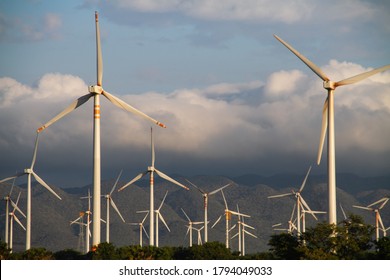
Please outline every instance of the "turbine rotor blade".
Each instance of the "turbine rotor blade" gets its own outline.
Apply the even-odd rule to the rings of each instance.
[[[55,196],[59,199],[62,200],[62,199],[50,186],[46,183],[34,172],[32,172],[33,175],[38,182],[49,191]]]
[[[98,86],[102,86],[103,70],[102,53],[101,48],[100,35],[100,31],[98,19],[98,12],[95,12],[95,16],[96,34],[96,45],[97,65],[97,84]]]
[[[149,173],[149,171],[145,171],[145,172],[139,174],[133,179],[129,182],[120,188],[119,187],[118,192],[121,191],[132,184],[140,179],[144,176]]]
[[[329,78],[323,73],[321,69],[308,59],[304,56],[301,54],[291,46],[276,35],[273,36],[284,45],[293,53],[303,62],[316,74],[324,81],[329,81]]]
[[[155,171],[157,174],[158,175],[162,178],[175,184],[187,190],[189,190],[189,188],[180,183],[167,175],[160,171],[156,169],[155,170]]]
[[[390,64],[388,65],[363,73],[357,75],[340,81],[335,83],[335,87],[351,84],[356,83],[373,75],[386,70],[390,69]]]
[[[310,166],[305,177],[303,182],[299,190],[299,193],[301,193],[303,189],[304,188],[308,177],[311,169],[311,166]]]
[[[231,183],[229,183],[225,185],[224,186],[209,193],[209,195],[212,195],[222,190],[231,185],[233,184]]]
[[[200,192],[203,194],[205,194],[207,193],[200,188],[187,179],[185,180],[194,187]]]
[[[110,199],[110,203],[112,207],[113,207],[120,217],[123,222],[125,223],[125,221],[123,217],[115,203],[112,199]]]
[[[158,214],[160,220],[162,221],[165,226],[168,230],[170,233],[170,230],[166,222],[165,221],[165,220],[161,214],[160,212],[159,215]]]
[[[182,207],[181,209],[182,211],[188,220],[190,223],[191,221],[190,219],[184,210],[183,209]]]
[[[319,165],[321,160],[323,148],[325,140],[326,133],[328,124],[328,98],[326,98],[323,108],[322,113],[322,122],[321,129],[320,140],[317,158],[317,165]]]
[[[32,161],[30,168],[30,169],[34,169],[33,168],[35,164],[37,153],[38,144],[39,140],[39,133],[37,133],[35,144],[34,149]]]
[[[154,145],[153,130],[151,126],[151,148],[152,164],[153,169],[155,165],[155,147]]]
[[[156,124],[161,127],[166,128],[166,126],[162,123],[152,118],[144,113],[133,107],[117,97],[103,90],[102,94],[110,101],[115,105],[129,112],[133,113],[142,117]]]
[[[218,224],[219,220],[220,221],[222,217],[222,215],[220,216],[219,217],[216,221],[212,226],[211,228],[214,228],[215,225]]]
[[[165,201],[166,197],[168,193],[168,192],[167,190],[162,201],[161,202],[160,206],[158,207],[158,211],[162,208],[163,204]]]
[[[117,185],[118,182],[123,170],[121,170],[116,180],[114,185],[113,186],[113,187],[110,192],[109,194],[111,197],[111,195],[115,189]]]
[[[0,180],[0,184],[1,183],[8,181],[12,179],[14,179],[18,177],[22,176],[26,174],[25,172],[21,172],[13,176],[5,178],[5,179]]]
[[[269,198],[275,198],[289,196],[294,195],[294,193],[287,193],[283,194],[270,196],[267,197]]]
[[[347,216],[341,204],[340,203],[340,207],[341,209],[345,220],[347,220]]]
[[[52,124],[60,119],[83,104],[88,101],[88,99],[92,97],[95,94],[91,93],[89,93],[79,98],[72,103],[66,108],[61,112],[49,121],[39,128],[37,129],[37,133],[39,133],[41,132]]]
[[[373,211],[374,209],[368,207],[360,206],[353,205],[353,207],[362,209],[366,210]]]
[[[13,215],[14,218],[17,223],[26,231],[26,229],[16,215]]]

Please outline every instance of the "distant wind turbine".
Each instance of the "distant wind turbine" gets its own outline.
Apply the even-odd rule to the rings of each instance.
[[[71,112],[85,103],[92,97],[94,98],[94,109],[93,114],[94,118],[93,127],[93,220],[93,232],[92,236],[93,240],[93,246],[97,246],[101,240],[101,203],[100,199],[101,195],[101,171],[100,126],[100,96],[102,95],[108,99],[112,103],[122,109],[140,116],[156,124],[161,127],[166,127],[165,125],[131,106],[117,97],[109,93],[102,88],[103,70],[103,63],[100,39],[100,32],[97,12],[95,12],[96,40],[97,66],[97,84],[88,87],[89,93],[79,98],[56,116],[39,128],[38,127],[37,133],[41,132],[52,124]]]
[[[385,205],[389,200],[390,198],[386,197],[383,198],[367,206],[366,207],[353,205],[353,207],[362,209],[374,212],[375,214],[375,218],[376,238],[377,242],[379,239],[379,232],[380,226],[385,236],[386,232],[386,229],[383,223],[380,213],[380,211]],[[379,206],[375,207],[372,206],[377,205],[379,204]]]
[[[155,214],[154,205],[154,173],[155,173],[162,178],[187,190],[190,189],[187,187],[160,171],[155,168],[155,151],[154,146],[153,131],[151,127],[151,162],[152,160],[151,166],[149,166],[147,170],[139,174],[133,179],[129,182],[120,188],[118,191],[122,191],[123,190],[135,182],[141,179],[144,175],[150,174],[150,207],[149,211],[150,221],[149,236],[150,246],[154,246],[155,237],[154,228],[154,212]]]
[[[8,249],[9,247],[9,216],[10,210],[9,212],[10,203],[12,202],[11,197],[12,192],[16,178],[14,178],[11,188],[8,194],[3,199],[5,202],[5,244],[6,242]]]
[[[109,243],[110,225],[110,207],[111,205],[114,209],[116,211],[123,222],[124,224],[125,222],[125,221],[117,206],[112,198],[112,194],[116,187],[120,177],[122,173],[122,171],[120,171],[120,172],[116,180],[116,181],[111,190],[110,193],[106,194],[107,195],[102,195],[106,200],[106,242]]]
[[[274,35],[276,39],[282,43],[286,47],[302,61],[316,74],[323,80],[323,86],[327,91],[327,97],[324,104],[322,112],[322,124],[319,148],[318,152],[317,163],[319,166],[320,162],[327,129],[328,139],[328,180],[329,202],[329,224],[337,224],[336,188],[336,178],[335,155],[335,143],[334,120],[334,92],[337,87],[356,83],[373,75],[384,71],[390,69],[390,64],[358,75],[335,82],[331,81],[322,71],[319,67],[312,62],[279,37]]]
[[[149,236],[145,229],[144,224],[145,221],[148,215],[149,215],[149,211],[147,211],[145,216],[144,217],[141,222],[135,223],[129,223],[127,224],[133,225],[137,225],[139,228],[139,242],[141,248],[143,245],[143,233],[144,231],[148,239],[149,237]]]
[[[26,231],[26,229],[16,215],[15,211],[18,210],[26,219],[26,215],[19,209],[18,204],[20,197],[21,192],[19,192],[16,202],[14,204],[11,199],[13,209],[9,214],[10,218],[9,223],[10,223],[9,228],[10,231],[8,248],[10,249],[10,253],[12,253],[13,247],[13,222],[14,220],[21,226],[24,231]]]
[[[301,210],[303,206],[308,210],[311,211],[310,207],[308,205],[301,195],[301,191],[302,192],[304,188],[311,169],[311,165],[309,168],[302,184],[298,191],[293,190],[289,193],[282,194],[278,195],[269,196],[268,198],[276,198],[288,196],[295,196],[296,200],[296,208],[295,208],[297,212],[297,231],[299,236],[301,232]],[[317,219],[314,214],[312,214],[315,219]]]
[[[188,221],[188,229],[186,233],[186,235],[189,234],[189,247],[192,247],[193,241],[193,237],[192,232],[194,228],[193,229],[193,225],[197,225],[204,224],[204,222],[193,222],[189,217],[185,211],[181,208],[182,211],[186,217]]]
[[[6,178],[0,181],[0,183],[19,177],[27,174],[27,210],[26,231],[26,250],[29,250],[31,247],[31,199],[32,195],[31,184],[31,174],[35,179],[39,183],[59,199],[61,200],[60,196],[54,192],[54,190],[37,175],[33,169],[35,164],[39,139],[39,134],[37,134],[35,144],[33,156],[32,161],[30,168],[24,169],[24,171],[17,174],[11,177]]]
[[[208,218],[208,202],[209,196],[210,196],[217,193],[217,192],[221,191],[225,188],[231,185],[231,183],[229,183],[220,188],[217,189],[213,191],[207,192],[203,190],[199,187],[194,184],[188,180],[187,179],[188,183],[189,183],[193,186],[202,194],[204,201],[204,241],[207,242],[208,242]]]
[[[238,237],[238,249],[240,253],[241,256],[245,256],[246,252],[245,251],[245,236],[246,234],[251,236],[255,238],[257,238],[257,236],[245,229],[248,228],[254,230],[255,228],[245,223],[245,221],[244,217],[238,216],[238,220],[237,224],[238,228],[238,233],[237,231],[236,235],[232,236],[232,239],[236,237]],[[237,212],[240,213],[238,205],[237,206]]]

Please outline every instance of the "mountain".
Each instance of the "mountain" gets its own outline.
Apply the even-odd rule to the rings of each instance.
[[[244,221],[256,229],[251,231],[259,238],[246,237],[246,253],[262,252],[268,250],[267,243],[272,234],[279,233],[273,230],[272,225],[278,223],[286,225],[295,202],[291,196],[277,199],[268,199],[267,196],[290,192],[292,188],[299,188],[304,176],[286,175],[267,177],[248,175],[232,178],[221,176],[203,176],[185,177],[178,175],[172,177],[190,187],[189,191],[157,178],[155,182],[155,208],[159,205],[166,191],[168,195],[161,211],[172,232],[168,232],[160,222],[160,246],[188,246],[187,221],[181,210],[182,207],[193,221],[203,221],[203,199],[199,191],[187,184],[186,178],[206,191],[212,191],[230,182],[232,184],[224,190],[229,209],[236,210],[238,204],[240,212],[252,216]],[[32,247],[44,247],[53,251],[69,248],[77,249],[79,242],[79,225],[70,226],[70,222],[79,216],[79,212],[87,210],[87,200],[79,198],[86,195],[91,186],[68,189],[62,189],[55,186],[50,186],[62,197],[60,201],[40,185],[33,181],[32,192]],[[338,179],[337,200],[347,212],[361,215],[367,223],[374,224],[374,214],[364,210],[353,208],[352,205],[367,205],[385,196],[390,196],[390,177],[363,178],[352,174],[339,174]],[[120,192],[114,191],[113,199],[127,222],[140,222],[145,214],[137,214],[136,211],[149,209],[149,180],[142,180]],[[309,176],[302,195],[312,209],[325,211],[328,206],[326,176]],[[139,227],[123,223],[112,208],[110,214],[110,241],[117,246],[121,246],[139,243]],[[224,212],[224,204],[221,193],[217,193],[209,198],[209,241],[225,242],[225,220],[224,216],[214,228],[210,227]],[[15,223],[14,228],[14,251],[22,251],[25,247],[25,232]],[[12,195],[14,200],[21,191],[20,208],[26,213],[26,184],[14,187]],[[384,207],[381,213],[385,226],[390,226],[390,204]],[[102,195],[110,191],[116,180],[102,181]],[[0,195],[7,196],[11,187],[11,183],[2,183],[0,187]],[[106,218],[106,202],[102,197],[102,219]],[[238,250],[237,237],[231,241],[232,250]],[[316,221],[307,214],[307,226],[314,225]],[[5,225],[2,217],[0,227],[1,236],[3,240]],[[105,241],[105,226],[102,222],[101,242]],[[327,215],[318,215],[319,221],[327,221]],[[0,208],[1,213],[5,213],[5,203],[1,203]],[[343,219],[342,213],[338,210],[338,222]],[[118,188],[127,182],[119,181]],[[145,225],[148,229],[148,218]],[[23,217],[22,224],[26,222]],[[237,221],[233,216],[233,222]]]

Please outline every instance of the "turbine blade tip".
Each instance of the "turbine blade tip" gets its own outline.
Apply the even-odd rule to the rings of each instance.
[[[37,129],[37,133],[39,133],[43,131],[46,127],[45,126],[41,126],[41,127]]]
[[[166,128],[166,125],[160,122],[157,122],[156,124],[161,127],[164,128]]]

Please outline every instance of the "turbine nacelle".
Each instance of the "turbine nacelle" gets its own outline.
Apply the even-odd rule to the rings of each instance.
[[[34,171],[30,168],[26,169],[24,169],[24,172],[27,174],[32,174],[33,172]]]
[[[104,93],[103,92],[103,88],[101,86],[97,85],[93,85],[88,87],[89,93],[100,94]]]
[[[334,90],[336,87],[336,83],[332,81],[324,81],[323,83],[323,87],[328,90]]]
[[[148,166],[148,171],[151,172],[155,172],[155,170],[154,166]]]

